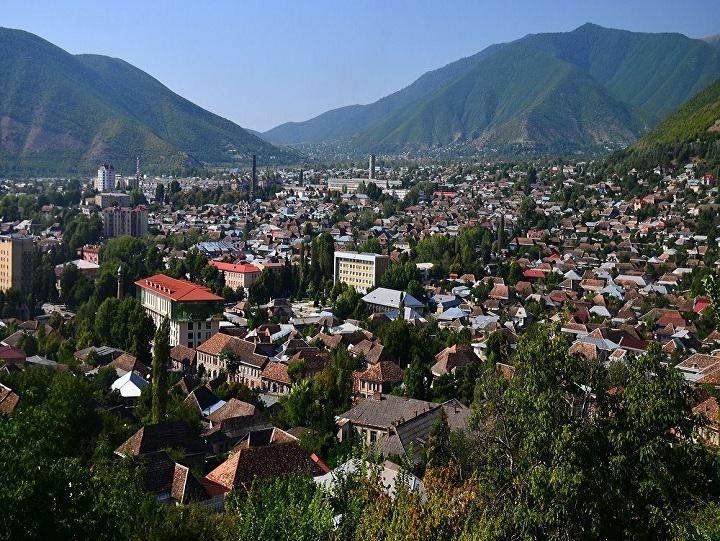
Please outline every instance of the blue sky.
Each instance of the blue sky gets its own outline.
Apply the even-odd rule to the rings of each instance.
[[[284,121],[301,121],[338,106],[371,102],[409,84],[421,74],[478,51],[491,44],[514,40],[530,32],[569,31],[586,22],[636,31],[679,32],[695,38],[720,33],[720,0],[534,0],[501,1],[361,0],[348,1],[202,0],[89,1],[81,0],[0,0],[0,25],[30,31],[73,53],[98,53],[121,58],[146,71],[186,98],[243,126],[264,131]]]

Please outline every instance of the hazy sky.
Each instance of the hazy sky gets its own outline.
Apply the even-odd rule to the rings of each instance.
[[[123,0],[0,0],[0,25],[30,31],[73,53],[96,53],[122,58],[160,80],[169,88],[205,108],[251,129],[266,130],[282,122],[305,120],[331,108],[357,103],[368,103],[408,85],[421,74],[478,51],[491,44],[513,40],[529,33],[571,30],[586,22],[636,31],[679,32],[695,38],[720,33],[720,0],[504,0],[489,1],[371,0],[285,1],[263,0]]]

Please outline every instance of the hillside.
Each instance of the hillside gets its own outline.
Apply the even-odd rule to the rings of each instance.
[[[702,40],[716,47],[720,48],[720,34],[716,34],[714,35],[706,37]]]
[[[306,122],[282,125],[262,134],[269,141],[288,144],[319,143],[355,146],[360,153],[369,151],[394,153],[462,145],[483,149],[571,151],[623,146],[633,141],[686,100],[720,76],[720,50],[701,40],[691,39],[679,34],[636,33],[586,24],[571,32],[528,35],[509,44],[493,46],[475,55],[424,75],[408,87],[375,103],[335,109]]]
[[[720,79],[719,79],[682,105],[673,113],[630,147],[612,158],[622,164],[624,168],[634,167],[646,169],[659,165],[667,165],[673,163],[681,165],[691,160],[701,163],[708,169],[717,170],[720,166]]]
[[[552,150],[574,151],[579,149],[628,143],[643,125],[643,119],[633,108],[618,101],[589,76],[575,66],[546,54],[517,44],[508,47],[500,54],[478,66],[419,106],[402,111],[362,135],[358,140],[360,146],[367,146],[377,151],[400,151],[412,142],[421,147],[445,146],[469,140],[479,147],[513,147],[517,149]]]
[[[410,85],[369,105],[354,105],[338,108],[324,113],[305,122],[287,122],[261,134],[266,140],[276,144],[318,143],[324,141],[350,137],[380,121],[453,81],[483,60],[502,48],[503,43],[489,47],[474,55],[449,64],[444,67],[424,74]]]
[[[171,91],[149,75],[121,60],[97,55],[73,55],[32,34],[23,31],[0,28],[0,129],[0,172],[56,173],[92,171],[100,162],[113,161],[119,169],[134,170],[135,156],[140,155],[144,168],[159,170],[193,167],[205,164],[232,164],[254,153],[262,155],[266,161],[288,159],[294,154],[272,146],[234,124],[197,106]]]

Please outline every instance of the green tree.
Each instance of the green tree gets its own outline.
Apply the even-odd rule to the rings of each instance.
[[[536,202],[531,197],[527,196],[521,201],[518,213],[518,225],[522,232],[525,233],[536,224],[538,216]]]
[[[344,291],[337,296],[333,308],[334,315],[340,319],[345,319],[355,312],[358,306],[362,302],[361,297],[357,292],[354,287],[347,287]]]
[[[271,539],[280,541],[303,540],[323,541],[333,539],[333,510],[328,499],[316,483],[309,477],[294,476],[264,482],[258,481],[254,483],[246,495],[241,491],[233,491],[226,502],[226,514],[233,524],[232,538],[241,541],[254,541],[258,539]]]
[[[334,273],[334,241],[332,236],[326,231],[320,234],[313,240],[311,248],[311,270],[313,281],[317,284],[321,283],[324,279],[333,277]]]
[[[155,424],[163,420],[165,413],[168,396],[168,365],[170,353],[170,324],[168,319],[164,318],[157,330],[154,343],[152,367],[152,419]]]
[[[379,240],[375,237],[370,237],[366,240],[359,246],[359,252],[369,253],[382,254],[382,247]]]
[[[625,388],[619,393],[607,394],[608,385],[602,366],[575,355],[567,355],[567,341],[556,327],[545,327],[523,337],[513,358],[514,377],[508,381],[494,370],[487,370],[480,379],[473,408],[472,424],[478,429],[477,470],[479,488],[493,504],[497,534],[501,537],[572,539],[645,539],[668,538],[689,533],[690,512],[719,497],[716,477],[717,457],[691,439],[699,421],[692,415],[692,393],[677,370],[661,365],[658,347],[637,358],[630,359]]]
[[[165,199],[165,187],[163,183],[158,182],[155,189],[155,202],[162,205]]]
[[[426,362],[419,358],[414,358],[405,370],[404,375],[405,392],[409,397],[423,400],[428,398],[432,375]]]
[[[450,445],[450,429],[447,416],[444,408],[440,407],[436,418],[429,434],[426,447],[427,465],[428,468],[441,468],[446,467],[449,461],[451,452]]]

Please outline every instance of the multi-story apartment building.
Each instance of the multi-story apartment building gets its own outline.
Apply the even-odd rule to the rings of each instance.
[[[129,194],[114,192],[109,192],[105,193],[102,193],[95,195],[95,205],[102,209],[115,206],[122,207],[127,207],[131,206],[131,198]]]
[[[212,260],[207,263],[217,268],[224,276],[226,286],[236,290],[240,287],[249,288],[261,273],[261,269],[253,264],[236,264],[214,261]]]
[[[134,282],[139,289],[139,300],[157,328],[166,316],[170,321],[170,346],[179,345],[193,348],[205,341],[218,332],[223,308],[223,298],[211,292],[208,288],[186,280],[175,279],[163,274],[159,274]]]
[[[372,253],[367,253],[340,251],[336,251],[334,255],[334,280],[344,282],[354,287],[359,292],[365,293],[369,289],[377,285],[388,267],[390,258],[386,255],[380,255]]]
[[[96,179],[95,180],[95,188],[100,192],[111,192],[115,190],[116,184],[115,170],[112,164],[104,164],[99,167]]]
[[[122,207],[110,207],[103,209],[102,216],[105,238],[112,238],[122,236],[142,237],[147,233],[148,225],[148,209],[144,206],[140,205],[134,208]]]
[[[34,246],[32,237],[16,234],[10,235],[0,235],[0,290],[5,291],[12,288],[28,294],[32,289],[32,283],[34,256]]]

